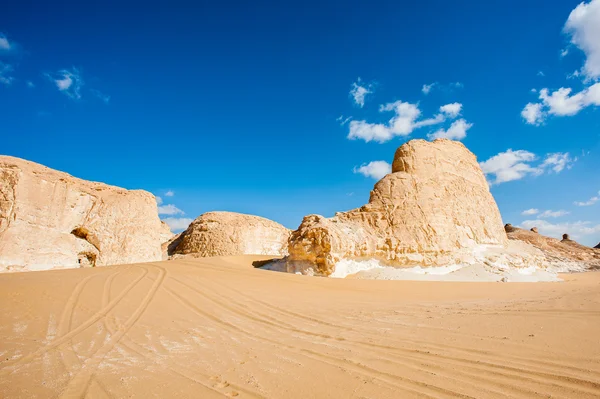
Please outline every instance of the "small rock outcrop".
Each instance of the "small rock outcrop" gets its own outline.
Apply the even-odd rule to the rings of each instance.
[[[169,255],[176,257],[183,255],[190,255],[194,257],[228,256],[243,255],[267,255],[282,256],[287,254],[287,242],[291,232],[282,225],[268,219],[256,216],[229,212],[208,212],[195,219],[184,232],[169,243]]]
[[[538,229],[537,227],[533,227],[529,230],[534,233],[539,233]]]
[[[166,234],[158,217],[156,201],[152,194],[141,190],[128,190],[100,183],[86,181],[32,162],[8,156],[0,156],[0,271],[20,271],[97,266],[161,260],[161,242]]]
[[[343,259],[376,259],[388,265],[400,267],[417,265],[426,266],[447,265],[460,260],[480,245],[506,245],[507,239],[498,208],[475,156],[462,143],[444,139],[432,141],[412,140],[399,147],[394,157],[392,172],[376,183],[367,204],[358,209],[339,213],[331,218],[315,215],[306,216],[297,230],[293,232],[289,242],[289,256],[286,261],[290,269],[304,269],[311,266],[317,274],[331,275],[337,262]]]
[[[588,247],[580,244],[575,241],[570,239],[568,234],[564,234],[562,240],[549,237],[523,229],[513,227],[512,229],[506,229],[509,240],[517,240],[527,243],[540,250],[545,257],[547,262],[557,265],[563,264],[565,266],[576,263],[581,265],[577,268],[581,270],[590,269],[594,269],[600,267],[600,250]]]
[[[600,249],[600,242],[598,245],[593,248],[597,249]]]

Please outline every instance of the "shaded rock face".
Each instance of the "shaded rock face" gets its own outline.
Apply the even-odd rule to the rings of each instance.
[[[498,208],[489,190],[487,182],[475,156],[462,143],[443,139],[433,141],[411,140],[397,149],[393,162],[392,172],[379,181],[371,192],[369,203],[358,209],[340,213],[331,218],[315,215],[306,216],[297,230],[293,232],[289,242],[289,256],[286,261],[293,268],[304,268],[301,264],[310,264],[319,274],[328,275],[333,272],[335,264],[342,259],[377,259],[391,266],[434,266],[452,263],[462,256],[459,252],[482,245],[506,245],[507,239]]]
[[[561,240],[549,237],[523,229],[513,227],[507,230],[507,235],[510,240],[518,240],[529,244],[540,250],[546,258],[546,261],[555,264],[580,264],[580,269],[591,269],[600,268],[600,250],[584,246],[569,238],[567,234],[563,235],[563,239]]]
[[[598,245],[593,248],[597,249],[600,249],[600,242]]]
[[[164,230],[158,217],[155,198],[152,194],[139,190],[131,191],[99,183],[82,180],[35,163],[12,157],[0,156],[0,271],[15,270],[39,270],[156,261],[161,259],[161,241]]]
[[[246,255],[268,255],[281,256],[287,254],[287,243],[290,233],[288,229],[281,225],[268,219],[256,216],[229,212],[208,212],[195,219],[184,232],[169,243],[169,256],[190,255],[198,257]]]

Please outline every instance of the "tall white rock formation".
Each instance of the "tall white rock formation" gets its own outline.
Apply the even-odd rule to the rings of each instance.
[[[330,275],[334,270],[335,264],[343,259],[376,259],[385,264],[399,267],[445,265],[463,261],[480,245],[507,245],[507,238],[497,205],[489,190],[485,177],[474,155],[461,142],[439,139],[432,142],[421,140],[412,140],[399,147],[394,157],[392,172],[375,184],[368,203],[360,208],[346,212],[340,212],[330,219],[317,215],[306,216],[297,230],[293,232],[289,242],[289,256],[286,261],[290,269],[304,270],[310,266],[317,274]]]
[[[32,162],[8,156],[0,156],[0,271],[39,270],[88,266],[99,266],[161,260],[161,243],[167,234],[158,217],[155,196],[145,191],[124,189],[100,183],[86,181]]]

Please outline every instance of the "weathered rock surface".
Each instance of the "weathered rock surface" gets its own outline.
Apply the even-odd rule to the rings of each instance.
[[[569,238],[568,234],[564,235],[562,240],[549,237],[526,230],[507,225],[506,231],[509,239],[521,241],[530,244],[541,251],[545,258],[537,266],[543,266],[548,263],[557,266],[562,265],[566,269],[578,270],[595,269],[600,267],[600,250],[584,246]]]
[[[153,195],[141,190],[128,190],[100,183],[86,181],[32,162],[8,156],[0,156],[0,271],[15,270],[41,270],[53,268],[69,268],[85,266],[96,266],[161,260],[161,243],[167,233],[158,218],[156,201]]]
[[[600,249],[600,242],[598,245],[593,248],[597,249]]]
[[[189,255],[197,257],[248,255],[268,255],[281,256],[287,254],[287,243],[290,233],[288,229],[281,225],[268,219],[256,216],[229,212],[208,212],[195,219],[185,231],[169,243],[169,255],[176,257],[180,255]]]
[[[407,142],[396,151],[392,167],[392,172],[379,181],[371,192],[369,203],[358,209],[339,213],[332,218],[315,215],[306,216],[297,230],[293,232],[289,242],[289,256],[286,261],[290,269],[304,269],[308,264],[317,274],[330,275],[334,270],[335,264],[342,259],[376,259],[390,266],[433,266],[450,264],[461,261],[480,245],[507,245],[507,238],[498,208],[489,190],[487,182],[475,156],[461,142],[439,139],[432,142],[414,140]]]

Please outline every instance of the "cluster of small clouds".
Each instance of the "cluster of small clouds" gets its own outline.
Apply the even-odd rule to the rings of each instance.
[[[74,67],[67,69],[62,69],[52,73],[46,72],[42,74],[45,79],[53,84],[57,90],[74,100],[80,100],[82,96],[82,88],[85,84],[80,70]],[[0,32],[0,56],[13,56],[18,53],[19,45],[10,39],[4,34]],[[11,85],[17,80],[13,75],[15,70],[14,65],[0,61],[0,83],[6,86]],[[109,103],[111,97],[95,89],[90,89],[90,93],[105,103]],[[30,89],[36,88],[36,84],[32,80],[27,80],[23,83]]]
[[[526,220],[521,223],[521,228],[529,229],[536,227],[540,233],[551,237],[560,238],[563,234],[568,233],[572,238],[577,239],[582,237],[600,233],[600,224],[595,225],[588,221],[563,222],[559,223],[552,223],[546,220],[538,218],[534,220]]]
[[[541,102],[535,103],[529,102],[522,111],[521,115],[528,124],[539,125],[544,122],[548,115],[561,116],[571,116],[575,115],[585,108],[592,105],[596,106],[600,106],[600,82],[586,88],[575,94],[571,95],[573,89],[563,87],[551,93],[547,88],[540,90],[539,95]]]
[[[569,234],[574,238],[579,238],[590,235],[600,233],[600,225],[595,225],[591,222],[587,221],[552,223],[547,221],[548,218],[559,218],[570,214],[570,212],[565,210],[552,211],[552,210],[541,211],[536,208],[532,208],[523,211],[520,215],[527,216],[537,215],[535,220],[526,220],[521,223],[521,227],[529,229],[533,227],[537,227],[539,232],[543,234],[558,238],[565,233]],[[600,190],[596,196],[591,197],[588,201],[575,201],[573,205],[580,206],[592,206],[600,201]]]
[[[13,65],[8,64],[4,62],[0,61],[0,84],[7,85],[11,85],[15,80],[14,76],[12,76],[14,69]],[[0,32],[0,56],[8,56],[16,51],[16,44],[8,39],[7,36]]]
[[[526,216],[537,215],[538,218],[543,218],[541,219],[550,218],[556,218],[568,215],[571,213],[565,210],[560,210],[556,211],[548,210],[542,212],[535,208],[534,208],[523,211],[521,214]]]
[[[538,176],[547,173],[559,173],[566,169],[570,169],[577,159],[572,157],[569,153],[547,153],[542,162],[534,163],[540,159],[536,154],[525,150],[515,150],[509,149],[498,154],[479,164],[483,171],[488,177],[490,184],[496,184],[523,179],[528,176]]]
[[[404,137],[409,135],[415,130],[427,126],[439,125],[449,119],[455,119],[460,113],[462,108],[462,104],[458,103],[447,104],[439,108],[439,112],[431,118],[421,119],[422,112],[419,108],[418,104],[400,101],[384,104],[379,107],[379,112],[393,112],[394,116],[386,124],[380,123],[370,123],[364,120],[354,120],[350,121],[348,139],[361,139],[366,142],[375,141],[381,143],[387,142],[395,137]],[[429,135],[430,138],[464,138],[468,129],[472,126],[463,119],[454,122],[448,131],[441,129]]]
[[[164,222],[169,226],[172,231],[177,231],[181,230],[186,229],[193,220],[194,219],[183,217],[173,217],[179,215],[185,215],[185,212],[178,208],[172,204],[164,204],[163,198],[159,196],[155,196],[158,207],[157,207],[159,215],[164,215],[169,217],[160,219]],[[169,190],[164,193],[165,197],[173,198],[175,194],[172,190]]]
[[[584,66],[567,77],[582,77],[585,83],[591,83],[600,79],[600,0],[592,0],[588,3],[582,2],[571,12],[562,30],[569,36],[571,45],[581,50],[585,56]],[[589,106],[600,106],[600,83],[595,83],[574,94],[572,88],[563,87],[551,92],[547,87],[539,90],[539,102],[530,102],[521,110],[521,115],[527,124],[540,125],[550,116],[573,116]],[[561,58],[569,54],[569,49],[567,48],[561,51]]]

